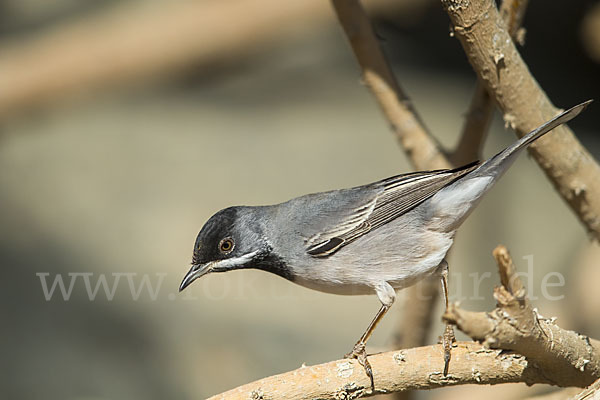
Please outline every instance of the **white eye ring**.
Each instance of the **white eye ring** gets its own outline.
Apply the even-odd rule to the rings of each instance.
[[[222,239],[219,244],[219,251],[223,254],[228,254],[232,252],[235,246],[234,240],[230,237],[225,237],[227,238]]]

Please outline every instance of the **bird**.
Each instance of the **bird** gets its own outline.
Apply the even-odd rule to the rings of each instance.
[[[234,206],[218,211],[203,225],[195,241],[191,266],[178,288],[182,291],[197,279],[207,274],[250,268],[270,272],[302,286],[323,292],[344,295],[376,294],[381,304],[378,312],[346,358],[354,358],[363,366],[374,390],[374,377],[366,354],[366,344],[376,326],[393,304],[398,290],[408,287],[428,276],[435,275],[440,277],[445,306],[448,311],[448,264],[445,257],[452,244],[457,230],[489,190],[511,165],[521,151],[548,132],[574,118],[593,101],[588,100],[561,113],[532,131],[484,162],[475,161],[457,168],[405,173],[357,187],[304,195],[279,204],[260,206]],[[443,338],[445,376],[448,372],[454,331],[448,324]]]

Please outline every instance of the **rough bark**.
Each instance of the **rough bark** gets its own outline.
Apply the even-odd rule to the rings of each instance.
[[[464,310],[453,305],[444,316],[445,321],[454,324],[462,331],[473,339],[483,343],[486,348],[497,348],[516,352],[525,356],[529,362],[540,367],[549,382],[557,386],[572,386],[585,387],[600,377],[600,342],[573,331],[563,329],[557,325],[553,319],[544,318],[529,302],[524,286],[517,274],[513,263],[505,247],[499,245],[493,252],[498,264],[502,285],[494,289],[494,296],[497,302],[497,308],[490,312],[473,312]]]
[[[516,48],[493,1],[442,0],[442,4],[450,17],[455,35],[460,41],[466,54],[478,77],[504,113],[504,118],[516,131],[520,137],[557,114],[558,109],[554,107],[528,69]],[[563,126],[530,146],[529,150],[549,179],[586,228],[596,239],[600,239],[600,167],[567,126]]]
[[[437,345],[389,352],[373,355],[369,357],[375,376],[375,393],[371,392],[370,382],[363,369],[356,360],[340,360],[313,366],[304,366],[296,370],[262,379],[242,386],[210,398],[211,400],[224,399],[284,399],[288,400],[309,399],[352,399],[384,393],[418,389],[430,389],[463,384],[495,384],[512,382],[547,383],[547,379],[538,368],[530,363],[522,356],[513,353],[487,349],[477,343],[469,342],[459,342],[453,349],[453,362],[448,375],[444,377],[442,373],[443,364],[443,351],[441,346]]]

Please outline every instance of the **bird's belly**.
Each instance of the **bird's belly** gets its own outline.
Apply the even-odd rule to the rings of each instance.
[[[373,294],[375,286],[387,281],[394,289],[402,289],[414,284],[432,273],[444,258],[453,241],[453,233],[434,232],[426,229],[413,218],[405,218],[401,217],[343,247],[331,256],[323,258],[314,258],[303,267],[297,269],[295,282],[303,286],[324,292],[347,295]]]

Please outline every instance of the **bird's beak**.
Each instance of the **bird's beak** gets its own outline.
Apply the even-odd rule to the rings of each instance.
[[[213,263],[209,263],[204,264],[200,265],[193,265],[189,271],[185,276],[182,281],[180,285],[179,290],[181,292],[195,280],[212,271]]]

